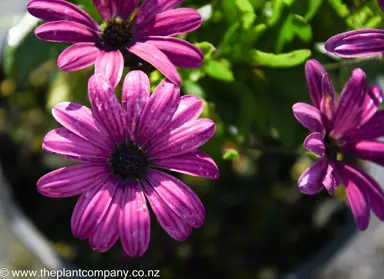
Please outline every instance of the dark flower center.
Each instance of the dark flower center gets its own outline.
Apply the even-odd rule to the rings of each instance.
[[[340,153],[340,146],[337,140],[328,135],[326,135],[324,139],[325,147],[325,152],[327,157],[333,159],[333,160],[337,160],[337,158]]]
[[[118,18],[116,18],[108,22],[102,34],[102,41],[103,47],[107,50],[125,50],[126,46],[131,40],[132,34],[131,36],[130,23],[127,21],[125,22]]]
[[[139,147],[135,144],[130,141],[125,142],[116,146],[112,153],[109,161],[113,175],[121,180],[126,181],[135,181],[142,178],[146,173],[146,171],[149,165],[149,161],[144,151]]]
[[[107,51],[111,51],[120,50],[123,55],[124,59],[124,66],[128,67],[132,70],[141,70],[148,74],[149,74],[155,69],[152,65],[138,57],[132,53],[128,52],[126,48],[132,40],[131,25],[129,21],[123,21],[118,17],[108,22],[107,22],[102,34],[101,39],[101,48]]]

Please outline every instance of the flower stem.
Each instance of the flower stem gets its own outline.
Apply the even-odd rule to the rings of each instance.
[[[342,61],[336,63],[332,63],[324,64],[323,65],[326,71],[335,70],[345,67],[357,66],[365,64],[373,61],[377,61],[381,60],[382,56],[383,55],[376,55],[378,56],[373,56],[355,59],[342,60]]]

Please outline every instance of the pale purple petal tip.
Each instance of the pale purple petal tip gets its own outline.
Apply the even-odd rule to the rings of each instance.
[[[150,217],[143,191],[138,183],[132,183],[124,185],[124,197],[122,202],[120,215],[119,226],[121,241],[125,252],[132,257],[138,257],[143,255],[146,251],[148,249],[150,237]]]
[[[65,128],[59,128],[49,131],[44,138],[42,147],[46,151],[52,153],[57,154],[75,161],[84,162],[92,162],[101,163],[105,161],[109,156],[109,152],[76,135]]]
[[[203,177],[211,179],[217,179],[219,176],[219,171],[217,166],[215,163],[208,155],[201,151],[197,150],[197,151],[165,159],[152,160],[152,164],[157,167],[191,175]]]
[[[172,176],[157,170],[149,170],[148,172],[147,179],[151,186],[165,203],[182,219],[183,219],[191,226],[195,228],[199,227],[203,224],[205,217],[205,209],[198,196],[186,185],[181,181]]]
[[[382,54],[384,51],[384,31],[377,29],[360,29],[339,34],[332,37],[325,43],[325,48],[327,51],[339,56],[349,58]]]
[[[369,222],[370,213],[369,198],[364,187],[367,185],[362,185],[360,180],[358,176],[352,171],[350,167],[344,166],[343,168],[339,168],[340,173],[342,177],[343,182],[345,186],[346,192],[351,209],[358,226],[360,230],[364,230],[368,228]]]
[[[58,68],[64,71],[68,71],[68,72],[80,70],[92,65],[95,63],[96,58],[101,51],[95,46],[95,43],[91,42],[86,42],[84,43],[77,43],[67,48],[62,52],[58,58],[57,63]]]
[[[62,125],[66,128],[73,133],[86,140],[91,142],[96,145],[108,151],[112,150],[113,146],[113,142],[110,140],[105,131],[100,130],[100,126],[96,123],[93,117],[92,111],[88,108],[84,106],[74,103],[66,102],[56,104],[52,110],[52,114],[55,119]]]
[[[164,53],[155,47],[149,44],[137,42],[136,43],[128,47],[128,51],[132,52],[134,54],[147,62],[151,64],[156,68],[167,78],[172,82],[178,85],[182,84],[181,83],[181,78],[174,65]]]
[[[71,226],[73,235],[79,239],[83,239],[87,238],[96,231],[97,226],[101,221],[107,212],[112,200],[113,195],[115,191],[117,182],[113,179],[109,179],[98,186],[88,191],[83,193],[79,199],[74,209],[71,220]]]
[[[204,55],[202,51],[198,48],[192,44],[186,41],[177,38],[169,37],[152,36],[142,42],[152,45],[162,51],[175,66],[183,68],[197,68],[201,66],[204,59]]]
[[[119,49],[115,51],[101,51],[96,60],[95,65],[95,74],[101,74],[107,77],[114,88],[117,86],[122,76],[124,65],[124,59],[122,54]]]
[[[312,133],[308,136],[307,137],[304,142],[304,146],[307,150],[316,154],[323,157],[325,154],[325,149],[324,138],[323,134],[316,132],[314,133]]]
[[[100,181],[103,181],[108,174],[108,171],[105,166],[101,165],[87,164],[78,164],[80,165],[69,166],[58,169],[47,174],[40,178],[37,183],[37,189],[39,193],[45,196],[56,198],[68,197],[80,194],[87,191],[96,186],[99,185]]]
[[[149,145],[147,150],[148,154],[151,159],[163,159],[187,153],[194,151],[199,147],[207,142],[215,133],[216,129],[216,125],[212,120],[208,119],[197,119],[199,120],[190,121],[172,131],[168,134],[164,135],[156,141],[154,141]]]
[[[107,131],[114,142],[118,144],[125,140],[126,136],[125,131],[125,119],[121,116],[123,116],[123,111],[114,91],[114,89],[106,76],[99,74],[95,74],[89,79],[88,86],[88,93],[90,102],[92,107],[93,115],[99,124]]]
[[[166,80],[161,82],[147,101],[139,121],[136,133],[136,143],[143,146],[150,141],[150,140],[158,135],[163,135],[162,131],[167,127],[179,104],[180,97],[180,87]]]
[[[136,130],[141,116],[145,106],[149,98],[150,92],[150,82],[148,76],[144,72],[140,71],[130,71],[125,78],[122,90],[122,105],[125,115],[128,130],[131,140],[135,139]]]
[[[315,107],[304,103],[297,103],[293,105],[293,112],[295,117],[302,125],[308,129],[313,132],[318,132],[322,133],[324,130],[324,128],[320,111]]]
[[[99,30],[99,25],[84,11],[75,5],[67,1],[63,0],[33,0],[28,3],[28,12],[32,15],[42,20],[47,21],[58,21],[62,20],[73,21],[80,23],[96,30]]]
[[[154,36],[172,36],[187,33],[196,30],[202,23],[202,19],[200,14],[196,10],[189,8],[179,8],[165,11],[156,15],[153,21],[140,25],[135,34],[137,37]]]
[[[163,228],[169,235],[169,236],[178,241],[182,241],[186,240],[192,231],[192,226],[190,226],[184,218],[182,218],[175,213],[160,196],[152,186],[146,181],[142,181],[142,186],[153,211],[158,221]]]
[[[305,194],[311,195],[319,193],[323,188],[323,186],[322,182],[325,174],[326,168],[326,162],[324,158],[322,158],[317,161],[301,175],[298,181],[298,186],[300,191]]]
[[[334,127],[331,134],[338,138],[342,137],[345,133],[352,129],[355,129],[360,123],[360,115],[362,108],[362,104],[364,100],[366,91],[368,85],[366,81],[366,75],[361,69],[357,68],[353,70],[352,75],[343,89],[338,103],[334,118]]]
[[[113,198],[108,208],[108,210],[101,221],[97,226],[96,230],[89,238],[89,243],[93,250],[100,252],[105,252],[112,248],[119,238],[119,216],[121,208],[121,204],[124,193],[122,187],[117,186],[115,191],[113,195]]]
[[[306,62],[305,67],[305,72],[308,86],[313,105],[317,108],[320,109],[320,104],[322,96],[322,80],[323,76],[327,74],[325,70],[321,64],[316,60],[315,59],[311,59]]]
[[[42,40],[54,42],[76,43],[81,42],[95,42],[99,41],[100,35],[94,30],[82,24],[72,21],[59,21],[49,22],[39,26],[35,29],[35,33],[38,38]]]
[[[335,163],[333,161],[329,161],[325,176],[324,177],[323,183],[325,188],[326,188],[329,193],[329,194],[333,194],[334,192],[340,184],[341,183],[340,178],[337,171]]]

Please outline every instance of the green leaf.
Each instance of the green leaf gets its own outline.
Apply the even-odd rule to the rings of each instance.
[[[226,160],[230,160],[232,161],[237,160],[239,159],[239,155],[237,151],[238,150],[232,149],[227,149],[222,156],[223,159]]]
[[[282,15],[285,8],[290,6],[293,4],[294,0],[272,0],[272,2],[267,3],[270,5],[266,5],[264,14],[265,13],[268,17],[269,14],[269,19],[267,22],[268,25],[271,26],[275,25],[280,19]]]
[[[287,53],[282,54],[278,54],[268,53],[256,50],[251,50],[251,58],[253,62],[261,66],[266,66],[279,68],[280,67],[284,68],[285,67],[291,67],[296,66],[305,62],[311,55],[311,51],[307,49],[300,49],[302,50],[297,50]]]
[[[307,12],[304,17],[306,21],[308,21],[312,19],[315,15],[318,10],[322,4],[324,0],[308,0],[309,2],[309,7]]]
[[[310,25],[306,21],[302,16],[290,14],[286,19],[280,31],[276,48],[276,52],[279,53],[281,52],[285,44],[293,41],[296,36],[306,43],[310,41],[312,37],[312,30]]]
[[[216,50],[216,49],[211,43],[207,42],[201,42],[199,43],[195,43],[195,46],[199,48],[204,54],[204,60],[206,61],[210,59],[212,55]]]
[[[241,14],[242,27],[245,29],[247,29],[251,27],[253,23],[256,18],[256,15],[253,7],[249,0],[236,0],[236,5],[239,10]]]
[[[230,82],[234,81],[234,77],[232,72],[228,64],[225,60],[221,60],[220,62],[218,61],[210,61],[206,67],[206,73],[213,78],[228,82]]]
[[[346,4],[344,4],[342,0],[328,0],[329,3],[340,17],[344,18],[350,14],[349,10]]]

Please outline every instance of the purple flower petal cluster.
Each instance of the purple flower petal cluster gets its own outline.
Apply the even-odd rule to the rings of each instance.
[[[384,192],[378,183],[362,170],[354,166],[348,159],[357,157],[362,159],[371,161],[384,166],[384,143],[376,140],[384,135],[384,111],[378,109],[383,100],[383,95],[378,87],[367,84],[365,73],[360,69],[355,69],[351,77],[343,89],[339,99],[337,101],[333,85],[328,75],[320,63],[315,60],[308,60],[305,69],[308,86],[313,105],[302,103],[296,103],[293,107],[294,116],[301,124],[312,132],[304,141],[304,145],[307,150],[316,154],[321,158],[302,174],[298,181],[298,185],[301,192],[307,194],[315,194],[319,192],[325,187],[331,195],[339,185],[343,182],[352,212],[360,229],[365,230],[368,226],[371,209],[380,219],[384,221]]]
[[[112,85],[116,86],[120,81],[124,66],[128,66],[132,69],[151,69],[152,66],[156,68],[167,78],[176,84],[180,84],[181,80],[175,66],[186,68],[195,68],[200,67],[204,58],[203,54],[198,48],[186,41],[173,37],[173,36],[190,32],[198,28],[202,22],[202,18],[198,12],[189,8],[176,8],[183,0],[147,0],[138,8],[140,0],[93,0],[94,4],[104,21],[102,27],[83,10],[65,0],[31,0],[28,5],[29,14],[48,22],[36,28],[35,33],[38,38],[46,41],[72,43],[73,45],[64,50],[60,55],[57,62],[59,69],[66,71],[76,71],[95,64],[95,72],[104,74],[109,78]]]
[[[126,76],[123,86],[121,106],[116,96],[113,87],[105,76],[98,74],[93,75],[89,81],[89,97],[92,110],[79,104],[67,102],[57,104],[53,109],[53,117],[65,127],[52,130],[44,138],[43,149],[81,163],[56,170],[44,175],[37,183],[38,191],[45,196],[61,198],[81,194],[73,213],[71,223],[73,235],[81,239],[89,239],[90,246],[96,251],[103,252],[111,248],[120,237],[125,252],[131,256],[142,256],[148,248],[150,236],[150,217],[147,200],[160,224],[171,237],[177,240],[185,240],[194,228],[200,227],[205,219],[205,210],[198,196],[185,184],[161,169],[213,179],[219,178],[218,167],[208,155],[197,149],[213,136],[216,128],[214,122],[208,119],[197,119],[203,110],[203,104],[197,97],[189,95],[180,97],[180,90],[178,86],[166,80],[161,83],[150,96],[148,76],[140,71],[132,71]]]
[[[363,29],[346,32],[336,35],[327,40],[325,44],[325,49],[329,52],[341,57],[350,58],[363,56],[367,56],[378,55],[384,53],[384,30],[368,28]],[[384,12],[384,0],[378,0],[379,5]]]

